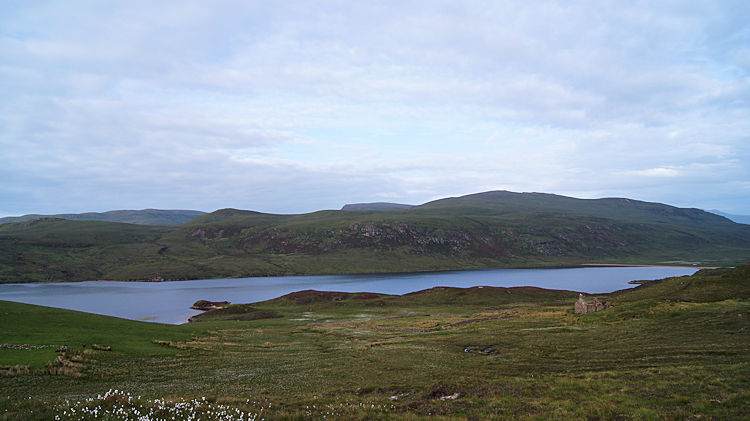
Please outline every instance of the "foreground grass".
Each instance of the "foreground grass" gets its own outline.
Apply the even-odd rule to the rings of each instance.
[[[618,419],[685,418],[738,419],[750,416],[746,402],[750,401],[750,303],[748,267],[727,274],[672,278],[600,298],[613,300],[614,308],[596,314],[574,315],[571,308],[577,293],[526,288],[439,288],[398,297],[388,295],[300,292],[270,301],[209,312],[186,326],[165,326],[5,302],[0,303],[0,343],[63,347],[68,348],[0,349],[0,366],[29,365],[29,372],[0,375],[0,419],[100,419],[136,419],[136,413],[151,419],[262,419],[418,419],[557,418]],[[42,369],[59,354],[72,371],[50,374]]]

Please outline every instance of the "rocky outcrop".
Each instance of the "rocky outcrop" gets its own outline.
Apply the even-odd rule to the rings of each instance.
[[[608,301],[602,304],[596,297],[591,303],[584,301],[583,294],[579,294],[579,298],[574,306],[576,314],[584,314],[603,310],[611,307],[611,303]]]
[[[203,311],[213,310],[223,308],[231,303],[228,301],[221,301],[215,302],[204,300],[199,300],[192,305],[191,308],[192,309]]]

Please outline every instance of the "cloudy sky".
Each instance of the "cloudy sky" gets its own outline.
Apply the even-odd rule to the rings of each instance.
[[[153,208],[213,210],[230,207],[285,214],[338,208],[346,203],[370,201],[421,203],[431,199],[497,189],[548,192],[584,198],[625,197],[750,215],[750,1],[733,1],[393,1],[369,2],[335,1],[8,1],[0,2],[0,215]]]

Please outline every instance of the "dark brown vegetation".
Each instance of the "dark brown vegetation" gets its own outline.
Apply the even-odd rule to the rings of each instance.
[[[216,301],[198,300],[189,308],[202,311],[205,311],[219,309],[226,306],[231,303],[228,301]]]

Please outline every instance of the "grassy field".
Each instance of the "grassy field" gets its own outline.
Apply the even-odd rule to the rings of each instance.
[[[730,271],[705,271],[698,275],[647,282],[637,288],[597,297],[612,302],[613,308],[583,316],[572,313],[578,293],[530,288],[437,288],[401,296],[303,291],[261,303],[236,305],[202,314],[195,322],[180,326],[160,325],[0,301],[0,368],[0,419],[138,419],[187,419],[198,416],[202,419],[548,419],[742,419],[750,416],[750,265]],[[24,345],[29,349],[8,348],[9,344]]]

